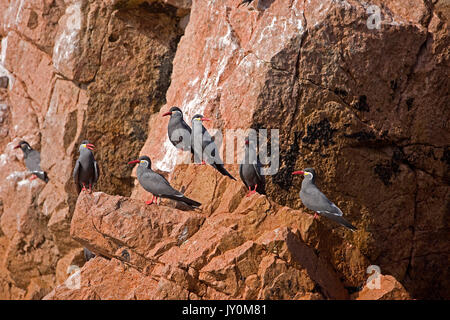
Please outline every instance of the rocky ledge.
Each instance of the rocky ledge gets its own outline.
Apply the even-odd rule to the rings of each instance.
[[[274,204],[263,195],[245,197],[242,187],[238,192],[230,199],[222,201],[220,208],[235,207],[232,213],[218,209],[207,217],[201,210],[185,211],[174,208],[170,202],[159,206],[153,205],[149,206],[138,200],[97,192],[93,194],[82,193],[78,199],[71,226],[71,236],[97,255],[78,270],[63,284],[55,288],[45,299],[349,299],[351,291],[342,280],[341,276],[313,244],[324,228],[307,213]],[[404,288],[390,276],[387,281],[383,275],[381,288],[375,292],[363,290],[352,298],[408,298]],[[349,244],[348,251],[353,256],[355,267],[364,263],[364,257]]]

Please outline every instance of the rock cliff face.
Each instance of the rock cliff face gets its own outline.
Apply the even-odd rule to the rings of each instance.
[[[371,299],[450,298],[448,215],[450,210],[449,55],[449,4],[447,0],[376,1],[256,0],[248,7],[237,8],[239,0],[193,1],[62,0],[0,1],[0,182],[0,299],[200,299]],[[184,111],[187,122],[198,112],[212,119],[207,129],[279,129],[280,167],[276,175],[267,177],[267,195],[246,198],[243,184],[221,176],[210,167],[180,164],[182,156],[167,140],[167,119],[160,116],[175,104]],[[155,168],[166,173],[172,185],[203,204],[202,210],[188,211],[167,200],[159,207],[142,204],[148,195],[134,181],[134,174],[126,162],[142,154],[151,156]],[[313,166],[319,175],[318,184],[358,229],[354,234],[323,219],[313,220],[298,198],[301,179],[291,177],[292,170]],[[101,175],[96,193],[77,196],[71,178],[79,142],[86,138],[95,144]],[[20,151],[12,149],[23,138],[42,153],[42,167],[48,172],[49,184],[37,180],[29,181]],[[366,286],[367,266],[378,265],[382,274],[379,290]],[[90,248],[97,256],[85,264],[81,247]],[[238,177],[238,165],[225,165],[234,176]]]

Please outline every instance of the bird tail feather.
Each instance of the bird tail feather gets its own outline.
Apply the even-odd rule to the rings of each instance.
[[[49,179],[45,171],[33,171],[32,173],[40,179],[47,183],[49,180]]]
[[[330,219],[347,228],[352,231],[354,231],[358,229],[350,223],[341,216],[336,215],[332,214],[327,214],[321,213],[321,215],[323,215]]]
[[[349,222],[342,217],[339,217],[338,221],[337,222],[341,224],[343,226],[354,232],[354,231],[358,229]]]
[[[201,203],[198,202],[194,200],[190,199],[186,197],[184,197],[180,199],[182,200],[182,201],[191,206],[197,208],[201,206]]]
[[[222,164],[213,164],[214,167],[223,175],[227,176],[232,179],[236,181],[236,179],[226,170]]]
[[[166,197],[177,201],[181,201],[193,207],[197,208],[201,206],[201,203],[198,202],[194,200],[188,198],[183,195],[184,196],[180,196],[175,195],[171,196],[168,196]]]

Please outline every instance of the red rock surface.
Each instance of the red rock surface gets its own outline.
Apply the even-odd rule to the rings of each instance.
[[[380,279],[379,288],[375,287],[375,288],[370,287],[367,285],[359,292],[355,296],[356,300],[407,300],[412,299],[408,293],[405,289],[396,279],[391,276],[380,275]]]
[[[83,267],[80,274],[80,287],[76,290],[64,284],[59,286],[45,298],[50,299],[82,299],[89,298],[112,299],[185,299],[192,295],[202,299],[292,299],[310,295],[316,298],[345,299],[350,297],[334,268],[302,240],[312,232],[312,217],[300,211],[287,210],[273,203],[263,196],[256,196],[251,199],[241,197],[238,201],[244,206],[232,213],[216,212],[206,218],[200,213],[163,206],[146,206],[140,201],[118,196],[110,196],[99,192],[92,195],[83,194],[79,197],[72,221],[71,233],[72,237],[99,255]],[[245,207],[264,209],[246,213]],[[295,227],[306,223],[307,227],[301,231]],[[115,272],[119,272],[124,276],[114,277]],[[107,275],[98,270],[110,270]]]
[[[256,0],[248,7],[236,8],[240,0],[192,1],[188,0],[20,1],[0,1],[0,182],[0,299],[156,299],[362,299],[449,298],[449,242],[448,233],[450,144],[448,96],[449,32],[449,8],[447,0],[371,1],[382,9],[380,29],[369,29],[367,3],[356,0],[338,1]],[[267,179],[267,195],[247,198],[242,184],[223,177],[209,166],[180,165],[182,157],[167,139],[167,119],[160,116],[175,104],[183,109],[187,122],[197,112],[214,119],[205,125],[210,129],[280,128],[280,171]],[[149,195],[135,182],[134,172],[125,162],[144,154],[151,156],[155,168],[162,171],[176,188],[203,204],[202,210],[193,212],[166,199],[160,207],[145,207],[141,201]],[[318,184],[359,230],[353,234],[323,219],[314,221],[297,198],[301,179],[291,177],[291,171],[313,166],[319,174]],[[95,144],[101,175],[96,193],[77,198],[71,176],[79,142],[86,138]],[[23,138],[42,153],[42,165],[50,177],[48,185],[39,180],[29,181],[20,150],[12,149]],[[364,287],[368,265],[379,265],[382,275],[382,288],[377,291]],[[93,250],[98,256],[83,266],[82,246]],[[237,178],[238,165],[224,165]]]

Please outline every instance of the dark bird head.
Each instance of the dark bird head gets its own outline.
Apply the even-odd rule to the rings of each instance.
[[[141,166],[145,168],[151,168],[151,159],[147,156],[141,156],[138,160],[134,160],[127,163],[130,164],[134,164],[139,163],[139,166]]]
[[[178,107],[176,106],[172,106],[174,107],[171,107],[169,111],[163,114],[163,116],[169,116],[167,115],[174,116],[179,116],[183,117],[182,110]]]
[[[210,119],[205,117],[204,116],[200,114],[197,114],[192,117],[192,123],[195,123],[197,121],[203,122],[204,121],[210,121]]]
[[[244,141],[245,145],[245,147],[249,147],[250,146],[255,147],[257,144],[257,140],[256,136],[252,135],[248,136],[246,136]]]
[[[314,169],[312,168],[306,168],[306,169],[299,171],[295,171],[291,174],[294,175],[302,175],[307,179],[313,182],[315,182],[315,176],[316,174]]]
[[[81,152],[86,149],[93,150],[94,150],[95,146],[92,144],[87,140],[83,140],[80,145],[79,150]]]
[[[17,146],[14,147],[14,149],[21,148],[21,150],[25,153],[26,153],[32,150],[31,146],[25,141],[23,140],[19,142]]]

